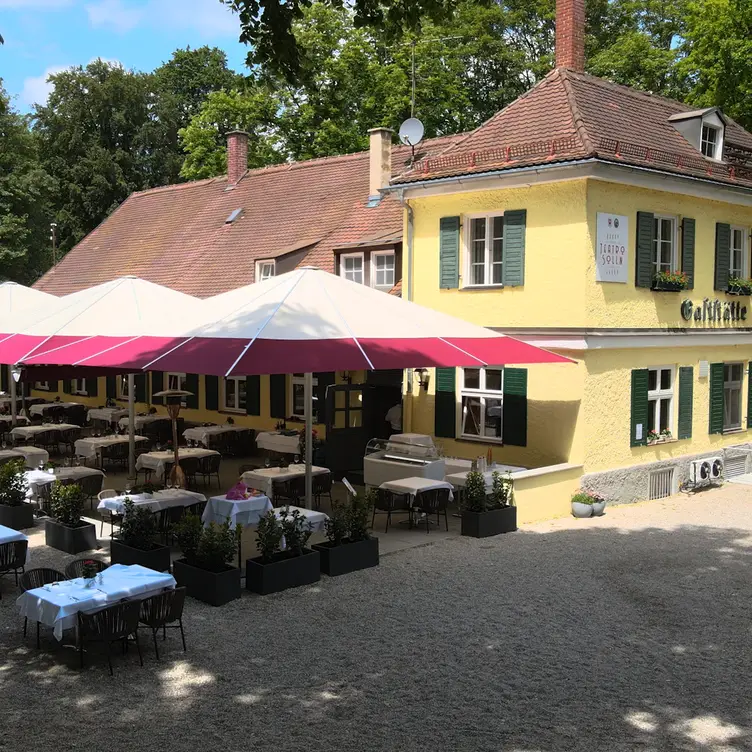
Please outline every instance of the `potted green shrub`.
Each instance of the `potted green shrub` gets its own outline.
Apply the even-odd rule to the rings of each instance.
[[[45,541],[47,545],[70,554],[75,554],[98,547],[95,525],[82,520],[81,515],[87,500],[79,485],[75,484],[64,485],[58,482],[52,484],[50,509],[51,517],[45,519]]]
[[[368,531],[374,500],[375,490],[370,490],[363,496],[354,496],[347,501],[333,504],[330,516],[326,523],[327,542],[312,545],[311,548],[320,553],[320,571],[330,576],[335,576],[379,565],[379,553],[378,538],[371,536]]]
[[[512,477],[502,477],[498,470],[492,473],[492,486],[490,495],[487,491],[484,475],[473,468],[468,474],[465,486],[461,523],[461,535],[479,538],[488,537],[517,530],[517,521],[516,508],[512,503]]]
[[[281,519],[271,510],[259,520],[257,531],[257,547],[261,556],[248,559],[246,563],[246,587],[253,592],[264,595],[295,587],[314,583],[320,579],[320,552],[305,547],[311,533],[308,521],[297,509],[288,510],[286,515]],[[285,548],[281,549],[284,538]]]
[[[220,606],[240,597],[241,592],[240,579],[241,570],[227,563],[236,557],[243,527],[238,524],[233,530],[228,521],[220,525],[212,522],[206,529],[198,515],[188,514],[175,526],[175,535],[184,557],[173,562],[173,574],[179,586],[186,586],[188,595],[214,606]]]
[[[26,482],[24,474],[24,459],[8,462],[0,466],[0,525],[17,530],[33,527],[33,510],[30,504],[26,503]]]
[[[596,493],[582,490],[578,490],[572,497],[571,502],[573,516],[577,518],[587,518],[591,516],[600,516],[604,514],[606,503],[605,498]]]
[[[143,506],[136,506],[130,498],[125,499],[125,512],[119,533],[111,542],[111,563],[118,563],[126,565],[138,564],[156,571],[169,571],[171,562],[169,546],[161,545],[158,541],[158,533],[155,515],[151,510]]]

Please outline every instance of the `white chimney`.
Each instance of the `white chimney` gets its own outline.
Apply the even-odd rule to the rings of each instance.
[[[374,197],[379,196],[379,190],[388,187],[391,177],[392,129],[380,127],[368,130],[370,142],[369,147],[369,196]]]

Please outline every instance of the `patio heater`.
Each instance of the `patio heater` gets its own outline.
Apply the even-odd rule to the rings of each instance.
[[[178,437],[177,422],[183,399],[190,396],[194,396],[192,392],[178,389],[167,389],[154,394],[153,397],[163,397],[172,425],[172,436],[174,455],[174,461],[169,478],[169,485],[185,488],[185,476],[179,464]]]

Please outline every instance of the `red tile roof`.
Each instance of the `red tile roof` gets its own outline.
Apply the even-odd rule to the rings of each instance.
[[[597,158],[614,162],[648,167],[672,173],[702,177],[720,182],[752,186],[752,135],[726,116],[726,154],[735,149],[748,154],[749,165],[715,162],[705,158],[668,120],[673,115],[691,112],[691,108],[678,102],[623,86],[586,74],[564,69],[556,69],[530,90],[478,128],[446,149],[442,155],[423,159],[393,182],[404,183],[566,161]]]
[[[256,260],[275,257],[310,247],[301,264],[315,265],[333,271],[333,250],[338,244],[357,242],[370,237],[402,236],[402,212],[398,200],[386,196],[377,206],[368,208],[369,154],[359,153],[286,164],[248,171],[236,187],[229,186],[225,177],[174,185],[135,193],[35,284],[37,288],[60,296],[128,273],[202,298],[253,282]],[[419,157],[439,154],[462,135],[426,140],[421,146]],[[409,167],[410,150],[399,145],[393,149],[392,172],[397,175]],[[225,222],[235,209],[243,210],[232,223]]]

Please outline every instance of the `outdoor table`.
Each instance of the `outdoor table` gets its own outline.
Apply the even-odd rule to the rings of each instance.
[[[164,475],[166,466],[171,466],[174,462],[174,452],[171,450],[167,451],[156,451],[142,454],[137,458],[136,467],[137,471],[152,470],[156,472],[158,476]],[[218,451],[202,448],[179,447],[179,459],[183,459],[187,457],[192,457],[201,458],[214,455],[219,455]]]
[[[0,545],[11,542],[20,541],[28,541],[28,537],[19,531],[0,525]],[[28,564],[30,560],[30,553],[27,545],[27,552],[26,563]]]
[[[378,488],[389,490],[395,493],[408,495],[410,506],[414,503],[417,495],[422,492],[432,490],[445,488],[449,490],[449,501],[453,500],[453,493],[451,484],[445,481],[438,481],[433,479],[421,477],[410,477],[401,479],[389,481],[382,483]]]
[[[110,435],[112,436],[92,437],[80,439],[75,442],[75,451],[76,455],[89,459],[96,458],[100,452],[102,447],[117,444],[130,442],[128,435]],[[146,437],[137,435],[135,439],[136,442],[143,441],[147,441]]]
[[[135,430],[142,428],[148,424],[159,421],[170,421],[169,417],[165,415],[150,414],[148,415],[135,416],[134,423]],[[118,422],[118,426],[122,429],[127,429],[129,425],[129,417],[126,416],[121,418]]]
[[[224,496],[210,497],[201,518],[206,528],[211,522],[222,524],[228,520],[233,528],[238,524],[245,526],[253,526],[257,525],[262,516],[273,508],[270,499],[264,495],[256,495],[247,499],[229,500]]]
[[[74,424],[60,423],[48,423],[50,424],[19,426],[15,428],[10,432],[11,436],[26,439],[32,439],[39,433],[50,431],[64,431],[72,429],[80,429],[80,427]]]
[[[26,468],[36,468],[41,464],[46,464],[49,460],[49,455],[47,451],[36,447],[26,446],[14,446],[13,449],[4,450],[0,450],[0,460],[10,457],[24,459]]]
[[[0,428],[6,429],[10,425],[12,421],[12,416],[9,414],[2,414],[0,417]],[[17,415],[16,420],[18,425],[28,425],[29,421],[27,417],[22,415]]]
[[[144,507],[154,512],[173,507],[187,507],[207,500],[203,494],[182,489],[164,489],[150,494],[137,494],[123,495],[102,499],[97,506],[98,510],[106,509],[117,514],[125,514],[125,500],[130,498],[135,507]]]
[[[186,429],[183,433],[184,439],[189,440],[196,441],[208,446],[211,437],[215,437],[222,434],[237,432],[248,431],[248,427],[225,424],[223,425],[201,426]]]
[[[274,508],[275,516],[282,521],[287,515],[296,510],[307,519],[310,531],[316,533],[321,533],[325,532],[326,526],[326,521],[330,518],[326,514],[322,512],[295,506],[286,506],[282,507]]]
[[[67,467],[57,468],[55,472],[43,470],[28,470],[24,474],[29,487],[29,493],[27,494],[31,499],[37,496],[39,485],[52,482],[63,479],[71,479],[78,480],[82,478],[97,475],[103,478],[104,474],[101,470],[81,466],[79,467]]]
[[[246,486],[260,490],[264,493],[271,499],[273,499],[273,483],[301,476],[305,476],[305,464],[294,464],[284,468],[261,468],[247,471],[240,477]],[[329,469],[316,466],[312,466],[312,475],[329,474]]]
[[[524,470],[527,468],[508,465],[494,465],[483,474],[487,489],[492,488],[493,472],[498,472],[504,476],[508,473],[512,473]],[[465,487],[469,470],[467,471],[453,473],[445,476],[445,480],[455,488],[462,489]]]
[[[44,416],[45,412],[53,408],[70,408],[80,406],[82,403],[70,402],[45,402],[32,405],[29,409],[30,415]]]
[[[58,641],[62,640],[63,631],[77,626],[77,612],[95,610],[118,602],[123,599],[146,598],[159,593],[166,588],[174,588],[177,581],[168,573],[157,572],[142,566],[115,564],[102,571],[90,588],[85,587],[85,580],[81,578],[50,584],[23,593],[16,601],[21,615],[31,620],[53,628],[53,633]]]
[[[90,421],[99,420],[111,424],[128,415],[128,409],[118,408],[93,408],[88,411],[87,418]]]
[[[269,450],[285,454],[300,454],[300,438],[298,434],[287,436],[277,432],[262,432],[257,434],[256,439],[257,448]]]

